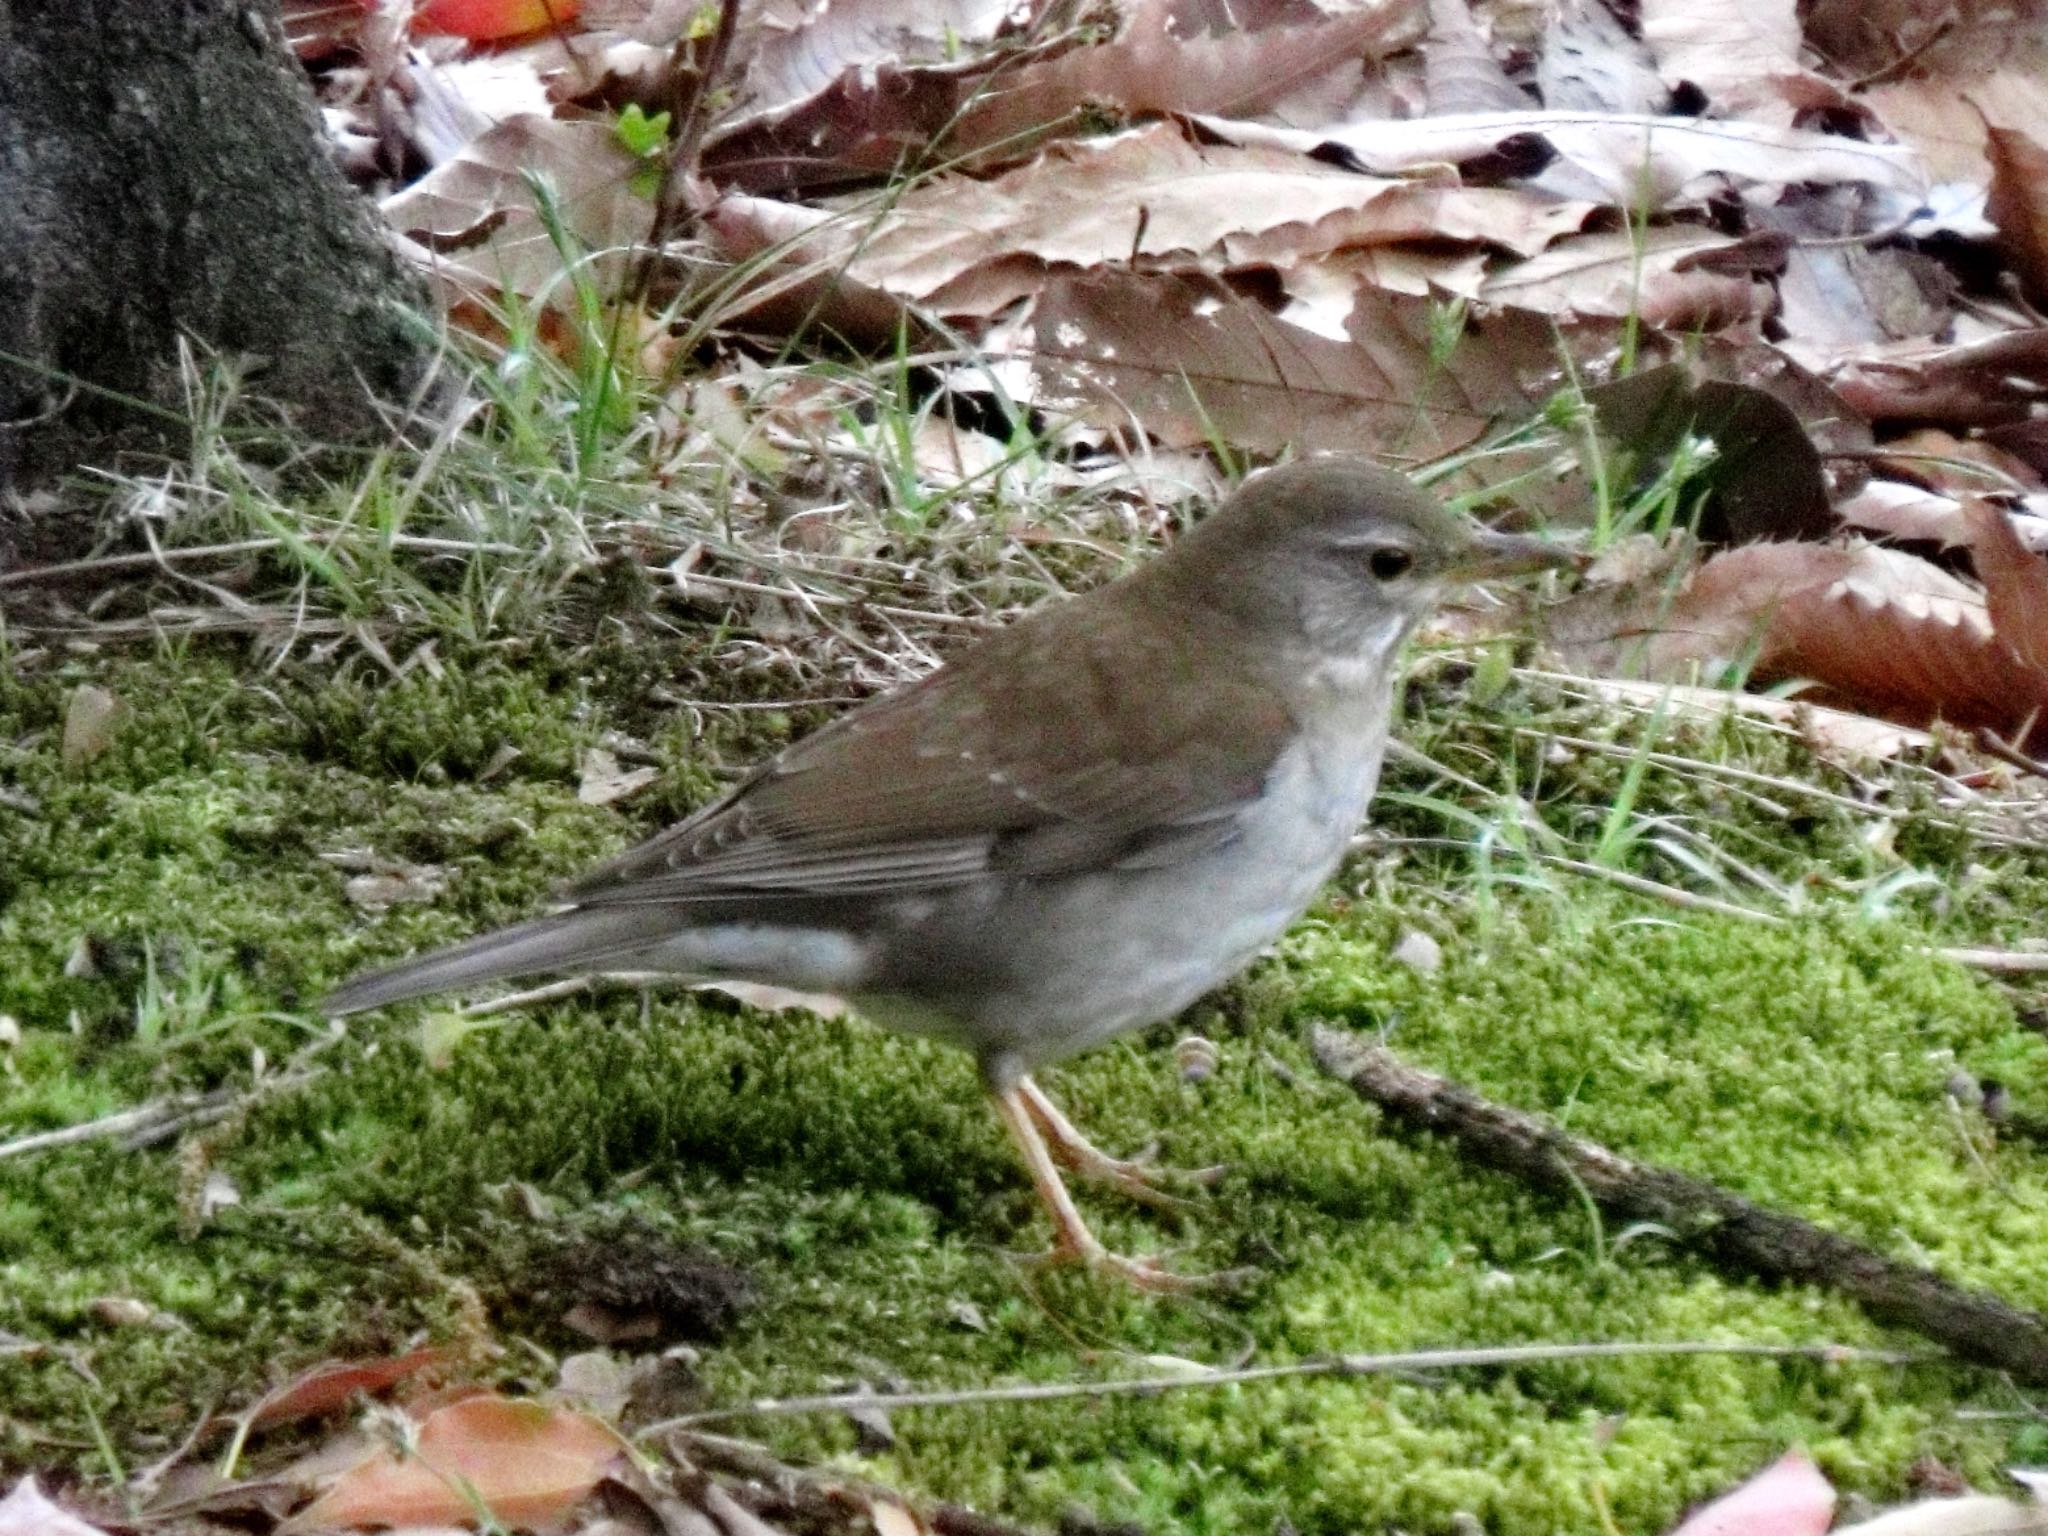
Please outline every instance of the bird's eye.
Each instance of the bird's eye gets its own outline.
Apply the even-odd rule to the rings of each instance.
[[[1414,564],[1414,556],[1408,551],[1394,546],[1383,546],[1372,551],[1367,560],[1368,568],[1373,577],[1381,581],[1392,581],[1408,573]]]

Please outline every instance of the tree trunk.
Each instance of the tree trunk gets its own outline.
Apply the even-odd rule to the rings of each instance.
[[[123,450],[175,447],[183,437],[178,339],[185,335],[240,365],[250,397],[285,406],[297,430],[319,441],[359,437],[379,427],[378,401],[405,397],[422,379],[426,351],[403,311],[425,309],[425,297],[383,243],[372,212],[329,161],[314,100],[277,22],[275,0],[0,0],[0,563],[26,543],[22,493],[83,463],[110,465]],[[33,542],[47,545],[60,520],[46,517]]]

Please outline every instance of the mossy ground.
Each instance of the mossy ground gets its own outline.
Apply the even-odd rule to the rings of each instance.
[[[1713,779],[1648,774],[1634,816],[1708,832],[1772,879],[1813,890],[1809,913],[1778,929],[1685,912],[1500,856],[1476,879],[1491,801],[1397,764],[1381,823],[1467,848],[1369,851],[1274,959],[1188,1020],[1220,1042],[1220,1070],[1199,1086],[1181,1082],[1160,1032],[1093,1052],[1048,1080],[1107,1147],[1158,1141],[1168,1162],[1229,1165],[1223,1184],[1179,1230],[1107,1200],[1090,1203],[1104,1236],[1129,1250],[1171,1245],[1186,1269],[1256,1265],[1262,1278],[1238,1296],[1156,1300],[1020,1270],[1006,1254],[1042,1242],[1038,1214],[961,1057],[850,1022],[756,1013],[716,998],[574,998],[503,1021],[430,1070],[404,1015],[353,1021],[316,1082],[172,1146],[132,1152],[104,1142],[0,1162],[0,1333],[54,1349],[0,1352],[0,1464],[103,1479],[164,1454],[208,1404],[238,1406],[303,1364],[471,1330],[480,1296],[507,1378],[546,1382],[545,1352],[574,1348],[533,1278],[534,1243],[630,1224],[706,1248],[752,1275],[758,1302],[701,1360],[706,1403],[872,1382],[957,1386],[1158,1370],[1157,1355],[1216,1362],[1440,1345],[1608,1339],[1895,1342],[1831,1296],[1720,1277],[1650,1233],[1604,1232],[1588,1212],[1465,1167],[1447,1149],[1384,1136],[1374,1114],[1309,1065],[1299,1037],[1311,1018],[1389,1034],[1404,1055],[1644,1158],[1677,1165],[2036,1306],[2048,1303],[2048,1161],[1960,1116],[1942,1089],[1955,1070],[2001,1079],[2021,1106],[2048,1106],[2048,1051],[2004,989],[1921,953],[1925,944],[2010,940],[2040,908],[2040,865],[1978,849],[1914,811],[1895,826],[1823,803],[1770,814]],[[216,648],[10,656],[0,681],[0,1008],[22,1031],[0,1062],[0,1135],[71,1123],[180,1089],[248,1081],[254,1049],[275,1065],[320,1032],[305,1003],[357,967],[527,911],[555,881],[689,804],[791,727],[756,711],[701,739],[648,701],[668,652],[542,645],[459,654],[393,683],[362,659],[268,669]],[[2048,1453],[2042,1429],[1964,1410],[2016,1408],[2017,1394],[1979,1371],[1697,1358],[1540,1366],[1427,1380],[1314,1380],[1124,1400],[903,1412],[875,1475],[1024,1519],[1079,1506],[1165,1532],[1449,1530],[1462,1510],[1496,1533],[1660,1529],[1683,1507],[1800,1442],[1846,1487],[1889,1500],[1928,1457],[1990,1486],[2004,1463]],[[1628,758],[1541,750],[1517,725],[1632,738],[1632,729],[1518,687],[1463,707],[1444,672],[1411,694],[1409,735],[1468,779],[1529,791],[1562,837],[1593,837],[1630,790]],[[659,787],[615,810],[576,802],[577,753],[620,727],[651,739],[668,768]],[[439,897],[366,917],[325,855],[356,848],[446,869]],[[134,711],[109,752],[73,771],[58,763],[64,699],[90,680]],[[739,1423],[791,1456],[852,1456],[852,1430],[835,1419]],[[1707,732],[1701,755],[1816,777],[1794,748]],[[1433,976],[1387,962],[1405,928],[1433,933],[1446,959]],[[243,1203],[195,1225],[193,1194],[208,1168],[228,1175]],[[164,1326],[114,1326],[91,1305],[109,1295],[145,1301]],[[64,974],[82,936],[92,939],[96,976]],[[1467,826],[1424,807],[1429,797],[1459,799]]]

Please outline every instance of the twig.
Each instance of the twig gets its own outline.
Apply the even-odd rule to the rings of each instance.
[[[224,1087],[202,1094],[178,1095],[77,1125],[28,1135],[0,1144],[0,1159],[106,1138],[142,1136],[154,1140],[190,1125],[210,1123],[231,1113],[238,1091]]]
[[[2048,778],[2048,764],[2029,755],[1988,727],[1981,727],[1975,734],[1976,746],[1987,755],[2039,777]]]
[[[286,548],[292,542],[278,537],[263,537],[211,545],[175,547],[58,562],[0,574],[0,588],[72,576],[138,568],[165,568],[176,562],[197,561]],[[388,539],[390,547],[442,553],[517,555],[525,553],[516,546],[396,533]],[[324,538],[314,537],[303,542],[325,550],[343,541],[336,535]]]
[[[758,1399],[742,1404],[700,1411],[648,1426],[638,1433],[646,1436],[739,1417],[783,1417],[854,1410],[894,1410],[1163,1394],[1259,1382],[1325,1376],[1358,1377],[1465,1368],[1497,1367],[1585,1360],[1706,1355],[1906,1365],[1924,1363],[1941,1357],[1905,1352],[1871,1350],[1833,1344],[1783,1345],[1684,1340],[1680,1341],[1617,1341],[1501,1346],[1324,1356],[1291,1363],[1107,1380],[1012,1384],[1008,1386],[875,1394],[869,1392]]]
[[[301,1086],[319,1074],[306,1063],[344,1036],[338,1028],[301,1047],[278,1073],[261,1078],[246,1088],[223,1087],[203,1093],[180,1094],[77,1125],[28,1135],[0,1144],[0,1159],[111,1137],[122,1137],[128,1150],[146,1147],[195,1126],[214,1123],[276,1092]]]
[[[1602,880],[1638,894],[1646,895],[1678,907],[1777,926],[1784,926],[1789,920],[1783,916],[1686,890],[1606,866],[1556,855],[1538,854],[1543,863],[1587,877]]]
[[[1344,1031],[1318,1024],[1312,1032],[1311,1049],[1319,1065],[1404,1127],[1452,1137],[1472,1159],[1564,1195],[1591,1199],[1604,1210],[1629,1221],[1653,1223],[1733,1272],[1824,1286],[1848,1296],[1878,1320],[1918,1331],[1962,1359],[2004,1371],[2029,1384],[2048,1383],[2048,1319],[1986,1291],[1962,1287],[1929,1269],[1893,1259],[1849,1238],[1756,1204],[1688,1174],[1632,1161],[1594,1142],[1568,1134],[1538,1117],[1487,1100],[1460,1084],[1401,1062],[1384,1048]]]
[[[1931,950],[1931,954],[1954,963],[1994,973],[2009,974],[2027,974],[2048,971],[2048,953],[2036,951],[2016,951],[1988,948],[1950,947]]]
[[[685,68],[696,41],[688,28],[671,53],[669,73],[675,93],[671,108],[676,138],[667,157],[655,198],[655,217],[629,291],[636,300],[646,297],[663,247],[682,226],[689,179],[696,168],[713,109],[713,95],[723,75],[737,26],[740,0],[721,0],[716,28],[702,66],[693,70]]]

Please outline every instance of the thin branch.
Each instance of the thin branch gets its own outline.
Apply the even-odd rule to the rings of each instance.
[[[1962,1286],[1926,1267],[1897,1260],[1851,1238],[1750,1201],[1682,1172],[1633,1161],[1593,1141],[1568,1134],[1542,1118],[1488,1100],[1461,1084],[1412,1066],[1359,1035],[1318,1024],[1310,1044],[1319,1065],[1404,1128],[1450,1137],[1470,1159],[1569,1198],[1588,1199],[1622,1220],[1651,1223],[1732,1273],[1821,1286],[1849,1297],[1878,1321],[1915,1330],[1967,1361],[2003,1371],[2030,1385],[2048,1382],[2048,1318],[1987,1291]]]
[[[1325,1376],[1358,1377],[1477,1367],[1503,1367],[1583,1360],[1719,1356],[1909,1365],[1941,1360],[1938,1355],[1872,1350],[1835,1344],[1783,1345],[1705,1341],[1611,1341],[1543,1345],[1518,1345],[1325,1356],[1290,1363],[1120,1379],[1017,1384],[997,1387],[881,1393],[865,1392],[764,1399],[687,1414],[639,1430],[642,1437],[740,1417],[781,1417],[856,1410],[896,1410],[1151,1395],[1260,1382]]]
[[[683,226],[691,175],[695,172],[714,109],[714,96],[724,74],[738,22],[741,0],[721,0],[716,28],[702,66],[692,69],[687,66],[696,41],[687,28],[671,55],[669,70],[674,96],[671,108],[676,138],[665,161],[655,199],[655,215],[646,247],[637,265],[630,291],[637,300],[646,297],[663,248]]]

